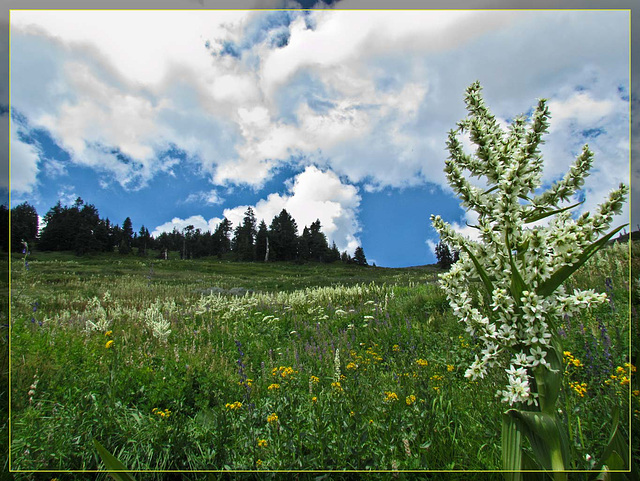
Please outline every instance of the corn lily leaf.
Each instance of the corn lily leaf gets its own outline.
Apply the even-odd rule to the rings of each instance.
[[[514,417],[503,413],[502,432],[502,437],[501,441],[503,451],[502,455],[503,465],[503,470],[513,472],[504,472],[505,481],[522,481],[522,473],[521,473],[523,461],[522,440],[521,432],[518,426],[518,420]]]
[[[558,214],[571,209],[578,206],[584,202],[584,201],[572,205],[564,208],[553,210],[546,211],[542,212],[536,212],[538,209],[524,219],[524,223],[531,223],[553,215]]]
[[[92,440],[96,449],[105,466],[109,472],[107,473],[116,481],[136,481],[127,471],[127,468],[103,446],[95,439]]]
[[[513,417],[519,421],[518,425],[523,434],[527,437],[531,445],[536,460],[544,470],[555,470],[564,471],[568,465],[568,444],[561,434],[563,428],[556,415],[541,412],[512,409],[504,413]]]
[[[461,247],[469,256],[472,260],[481,279],[490,296],[493,291],[493,285],[482,266],[474,255],[468,248],[464,243]]]

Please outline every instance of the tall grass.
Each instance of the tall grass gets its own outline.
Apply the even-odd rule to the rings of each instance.
[[[381,269],[325,265],[266,265],[196,261],[150,262],[132,258],[99,257],[86,260],[40,254],[31,259],[29,272],[18,262],[13,263],[12,293],[12,469],[99,469],[101,465],[91,443],[94,437],[132,470],[207,470],[212,469],[303,470],[500,470],[499,379],[486,379],[482,386],[468,381],[463,373],[476,354],[476,343],[454,319],[430,269]],[[583,460],[579,468],[590,469],[588,457],[606,444],[608,433],[603,430],[615,406],[622,406],[625,427],[629,425],[629,398],[632,402],[631,418],[638,419],[637,381],[625,385],[617,368],[629,363],[629,264],[626,249],[617,246],[600,252],[574,276],[575,286],[609,292],[612,303],[566,320],[562,328],[572,355],[582,366],[567,366],[566,382],[587,385],[584,393],[568,389],[561,404],[573,427],[573,445]],[[154,334],[158,315],[170,324],[168,338]],[[144,479],[163,479],[165,475],[147,473]]]

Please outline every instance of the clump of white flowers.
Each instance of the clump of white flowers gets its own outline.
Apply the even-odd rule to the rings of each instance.
[[[158,303],[153,303],[150,307],[145,310],[144,321],[148,328],[151,329],[153,336],[164,342],[166,342],[171,331],[171,324],[164,316]]]
[[[462,207],[478,212],[479,243],[463,237],[437,215],[430,218],[442,241],[460,252],[460,259],[440,280],[456,317],[466,325],[467,332],[481,341],[482,350],[465,374],[473,380],[484,377],[490,368],[499,369],[506,373],[506,387],[497,393],[509,406],[515,403],[538,404],[538,392],[534,392],[533,381],[541,370],[553,371],[562,354],[556,334],[556,319],[607,300],[605,295],[592,290],[565,292],[562,282],[604,244],[619,228],[602,238],[615,215],[620,213],[628,189],[622,183],[593,214],[587,212],[574,219],[568,210],[578,205],[563,207],[583,185],[592,164],[593,154],[586,145],[566,175],[543,193],[539,193],[543,163],[539,149],[550,115],[545,100],[540,100],[528,123],[524,117],[517,117],[505,132],[484,104],[477,81],[467,89],[465,100],[470,115],[449,133],[447,145],[450,155],[446,162],[445,172],[449,183],[462,201]],[[467,133],[477,148],[474,154],[465,153],[458,135]],[[483,189],[474,185],[462,174],[465,169],[474,177],[486,178],[487,187]],[[541,226],[537,221],[550,217],[549,225]],[[479,280],[484,289],[477,289]]]

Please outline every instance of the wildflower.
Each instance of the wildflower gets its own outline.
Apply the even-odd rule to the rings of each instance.
[[[392,348],[393,352],[399,352],[400,350],[399,346],[398,344],[394,344]]]
[[[635,390],[631,392],[634,394],[633,395],[637,397],[640,396],[640,390]]]
[[[258,439],[258,447],[266,447],[267,445],[267,440],[263,439]]]
[[[620,212],[629,189],[621,184],[592,215],[586,213],[575,220],[569,209],[557,210],[557,204],[568,200],[583,186],[592,164],[593,153],[585,146],[568,173],[545,192],[536,194],[542,184],[543,161],[538,149],[543,134],[547,132],[549,113],[545,101],[541,100],[531,116],[530,127],[524,117],[516,119],[505,132],[483,103],[480,84],[475,83],[467,90],[466,99],[469,116],[449,132],[447,146],[450,154],[444,165],[447,180],[461,200],[462,207],[477,212],[478,241],[471,241],[458,233],[438,215],[430,218],[442,241],[461,252],[460,259],[448,272],[440,275],[440,281],[456,318],[465,323],[467,332],[485,344],[487,348],[466,371],[465,376],[475,380],[500,362],[497,353],[518,345],[525,346],[526,361],[522,356],[508,360],[510,367],[548,369],[554,348],[550,346],[551,328],[547,320],[582,311],[586,307],[606,302],[606,295],[589,290],[575,290],[571,294],[550,280],[566,266],[575,266],[583,254],[606,231],[614,216]],[[503,403],[536,402],[536,393],[532,393],[529,375],[506,374],[509,382],[501,393]],[[471,155],[465,152],[460,134],[469,135],[478,148]],[[487,292],[484,296],[471,294],[471,283],[479,277]],[[469,181],[464,170],[472,177],[484,177],[487,186],[479,187]],[[545,226],[525,226],[541,218],[552,216]],[[581,363],[575,363],[566,351],[565,362],[579,368]],[[499,348],[490,350],[491,343]]]
[[[353,362],[349,362],[346,367],[348,371],[349,370],[355,370],[359,367],[358,366],[357,364]]]
[[[447,371],[450,372],[454,371],[455,367],[456,366],[452,365],[449,364],[445,367],[447,367]]]
[[[393,402],[398,401],[398,397],[396,393],[394,392],[385,391],[385,397],[384,401],[387,402]]]
[[[107,337],[111,337],[112,336],[112,332],[113,331],[109,330],[105,332],[105,336]]]
[[[583,397],[587,390],[587,383],[570,382],[569,385],[571,389],[575,392],[581,397]]]
[[[271,413],[267,418],[267,422],[271,424],[277,424],[279,419],[276,413]]]
[[[319,378],[313,375],[310,377],[310,381],[315,384],[319,382]]]
[[[311,399],[312,403],[315,403],[313,404],[317,403],[317,397],[315,396],[314,395]]]
[[[406,397],[406,404],[409,406],[413,404],[416,400],[416,396],[414,395],[410,395]]]
[[[420,366],[424,367],[428,365],[428,361],[427,361],[423,359],[419,359],[415,362]]]
[[[280,385],[275,383],[273,384],[272,384],[268,386],[268,390],[275,390],[280,388]]]
[[[355,415],[354,411],[350,411],[349,415],[351,416],[349,417],[354,417]]]
[[[108,340],[105,345],[105,348],[108,349],[112,348],[112,347],[114,343],[114,341],[112,340]]]
[[[338,393],[342,393],[343,391],[343,389],[340,382],[338,381],[331,383],[332,388]]]
[[[232,411],[240,409],[242,407],[242,403],[237,401],[236,402],[224,404],[227,409]]]
[[[261,459],[258,459],[256,462],[256,467],[260,468],[262,466],[263,462]]]

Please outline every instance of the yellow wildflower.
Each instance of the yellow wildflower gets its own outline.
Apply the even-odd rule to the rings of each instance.
[[[228,403],[224,406],[228,409],[231,410],[237,410],[241,408],[242,407],[242,403],[237,401],[233,403]]]
[[[260,468],[261,467],[263,463],[261,459],[258,459],[256,462],[256,467]]]
[[[406,403],[407,405],[411,405],[416,401],[416,397],[415,395],[411,395],[406,397]]]
[[[394,392],[385,391],[385,402],[393,402],[398,401],[398,397],[396,393]]]
[[[276,413],[273,413],[267,417],[267,422],[271,424],[277,424],[278,420],[278,417]]]
[[[580,360],[576,358],[573,358],[571,361],[572,364],[576,367],[581,367],[583,366]]]
[[[338,381],[336,382],[331,383],[332,389],[333,387],[335,391],[339,393],[341,393],[343,392],[343,388],[341,387],[341,383]]]
[[[634,394],[633,395],[637,397],[640,396],[640,390],[635,390],[631,392]]]
[[[393,352],[399,352],[400,350],[399,346],[398,344],[394,344],[392,348]]]
[[[280,388],[280,385],[275,383],[268,386],[268,390],[275,390]]]
[[[357,369],[358,365],[357,364],[353,362],[349,362],[346,367],[347,370],[353,370]]]
[[[315,396],[314,397],[313,396],[311,400],[312,402],[313,403],[317,403],[317,397]]]
[[[423,367],[428,365],[428,361],[423,359],[419,359],[415,361],[419,366],[423,366]]]
[[[636,372],[636,367],[633,365],[629,363],[625,363],[624,366],[629,369],[630,367],[631,372],[634,373]]]
[[[112,336],[112,330],[109,330],[105,332],[105,336],[108,337]]]
[[[263,439],[258,439],[258,447],[266,447],[267,445],[267,440]]]
[[[454,365],[447,364],[447,371],[450,372],[454,371],[455,367]]]
[[[105,347],[107,349],[113,348],[112,347],[114,343],[114,341],[112,340],[110,340],[106,342]]]
[[[354,411],[350,411],[349,415],[351,416],[349,417],[353,417],[355,415]]]
[[[580,397],[583,397],[587,390],[587,383],[570,382],[570,388],[574,390]]]
[[[310,377],[310,381],[313,383],[317,383],[319,382],[319,378],[313,375]]]

